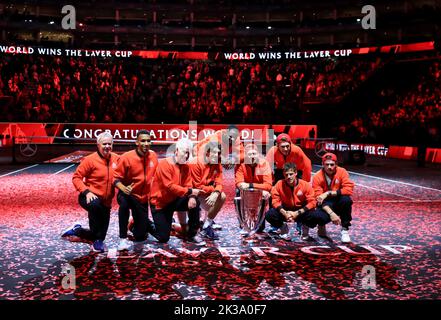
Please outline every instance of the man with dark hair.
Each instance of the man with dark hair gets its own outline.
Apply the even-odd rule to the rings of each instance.
[[[238,165],[243,162],[244,158],[244,150],[243,145],[240,139],[240,134],[239,130],[236,125],[229,125],[226,129],[218,130],[213,134],[198,142],[195,146],[193,152],[199,159],[203,159],[205,155],[205,150],[204,146],[210,142],[217,142],[221,147],[221,163],[226,169],[230,169]]]
[[[314,209],[316,206],[316,202],[313,189],[308,182],[297,178],[297,169],[295,164],[289,162],[284,164],[283,169],[284,179],[278,181],[272,189],[271,193],[272,201],[272,207],[266,213],[266,219],[271,225],[279,230],[280,238],[290,241],[289,228],[287,222],[291,222],[295,221],[305,223],[314,223],[316,216],[321,214],[321,212],[316,213]]]
[[[220,145],[216,142],[212,141],[205,145],[205,154],[204,161],[200,161],[201,159],[197,159],[191,165],[192,178],[194,187],[203,190],[204,194],[197,196],[201,206],[207,213],[205,220],[203,223],[201,234],[202,236],[212,240],[217,240],[218,236],[213,229],[214,220],[224,204],[226,199],[226,195],[223,191],[222,176],[222,166],[220,162]]]
[[[128,223],[131,209],[134,223],[133,226],[133,234],[135,241],[140,242],[146,239],[148,229],[152,224],[148,217],[148,204],[152,179],[158,164],[157,156],[155,152],[150,150],[151,142],[151,138],[148,130],[139,130],[137,134],[136,143],[136,149],[127,152],[122,155],[114,174],[114,184],[119,190],[117,197],[119,205],[119,232],[120,242],[118,246],[118,250],[128,250],[131,244],[127,239]]]
[[[267,161],[270,163],[271,167],[274,171],[274,178],[273,185],[275,185],[279,180],[284,179],[283,168],[284,164],[290,162],[296,164],[297,172],[297,177],[308,182],[311,180],[312,165],[310,160],[300,147],[292,143],[290,136],[285,133],[277,135],[276,142],[276,146],[271,147],[266,156]],[[302,232],[302,226],[300,222],[297,222],[297,229],[300,234]],[[306,233],[307,228],[303,228]]]
[[[349,228],[351,224],[352,216],[352,203],[351,195],[353,194],[354,182],[350,180],[348,172],[343,168],[337,166],[337,158],[335,154],[331,153],[326,153],[322,158],[323,168],[318,172],[314,176],[312,185],[317,199],[318,206],[322,208],[328,215],[318,226],[318,235],[322,237],[327,237],[325,224],[331,222],[342,227],[341,232],[341,241],[345,243],[351,242],[349,234]]]
[[[209,142],[214,142],[220,145],[221,155],[221,163],[224,168],[228,170],[234,168],[236,171],[244,160],[244,147],[240,137],[240,132],[237,126],[231,123],[226,129],[219,130],[200,141],[193,147],[193,153],[198,160],[199,161],[203,161],[205,154],[205,147]],[[212,226],[215,229],[221,229],[220,225],[214,222]]]
[[[199,220],[200,216],[200,204],[197,197],[205,192],[201,189],[193,188],[193,184],[191,174],[191,170],[188,163],[192,149],[192,144],[190,140],[186,139],[181,139],[176,144],[174,156],[163,159],[159,162],[153,181],[150,202],[150,206],[154,222],[154,231],[150,233],[161,243],[165,243],[169,241],[172,226],[173,212],[188,212],[188,230],[184,230],[187,240],[197,245],[205,245],[205,243],[198,234],[200,224]]]
[[[112,200],[114,196],[113,177],[113,172],[117,165],[119,155],[112,153],[113,143],[113,136],[108,132],[104,132],[97,136],[97,151],[89,155],[83,159],[73,175],[72,181],[79,194],[78,200],[80,205],[88,212],[89,224],[90,229],[83,228],[80,224],[76,224],[72,227],[62,233],[62,237],[76,236],[92,242],[92,250],[96,252],[105,252],[105,247],[104,242],[109,225]]]

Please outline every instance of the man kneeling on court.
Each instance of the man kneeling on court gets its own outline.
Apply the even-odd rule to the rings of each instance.
[[[320,224],[318,228],[318,235],[322,237],[327,237],[325,223],[332,221],[334,224],[342,226],[341,235],[341,241],[345,243],[351,242],[349,234],[349,227],[351,224],[352,201],[351,197],[354,188],[354,184],[350,179],[348,172],[343,168],[337,166],[337,158],[335,154],[331,153],[326,153],[322,158],[323,168],[314,175],[312,184],[317,200],[318,206],[322,208],[328,215],[327,219]]]
[[[188,229],[186,233],[187,241],[192,242],[198,245],[205,245],[205,243],[198,234],[200,223],[200,204],[197,196],[204,193],[201,189],[192,188],[192,182],[191,171],[188,163],[192,149],[192,144],[190,140],[186,139],[181,139],[176,144],[175,152],[174,156],[163,159],[159,163],[152,182],[150,204],[151,211],[154,222],[154,230],[150,233],[160,242],[165,243],[169,241],[172,226],[173,214],[176,211],[181,212],[185,211],[188,212]]]
[[[213,228],[214,220],[224,204],[226,199],[226,195],[223,191],[223,176],[222,167],[220,159],[220,146],[217,142],[213,141],[204,146],[205,152],[203,159],[197,158],[191,165],[191,169],[193,182],[193,186],[204,191],[204,193],[198,197],[202,208],[207,212],[206,218],[203,224],[201,234],[202,236],[211,240],[217,240],[219,237]]]
[[[297,166],[293,163],[286,163],[283,167],[283,171],[284,179],[278,181],[271,191],[272,203],[273,207],[268,210],[265,215],[268,222],[274,227],[279,229],[278,231],[280,238],[290,241],[288,222],[292,222],[297,221],[309,227],[314,227],[320,219],[319,215],[327,215],[323,212],[315,210],[316,202],[313,189],[308,182],[297,178]]]

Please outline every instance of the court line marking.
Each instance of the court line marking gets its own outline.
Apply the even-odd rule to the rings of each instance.
[[[366,188],[381,192],[396,196],[412,200],[416,200],[415,199],[410,197],[394,193],[383,190],[368,186],[358,183],[356,183],[356,186],[360,186]]]
[[[385,181],[402,184],[425,189],[441,192],[441,190],[439,189],[427,187],[410,183],[384,178],[379,177],[365,174],[359,173],[352,171],[350,171],[348,170],[349,173],[353,174],[367,177]],[[314,166],[320,167],[322,166],[318,165],[314,164]]]
[[[21,169],[10,172],[6,174],[0,175],[0,178],[3,177],[16,173],[32,168],[37,166],[40,164],[36,164],[29,166]]]
[[[406,196],[390,192],[383,190],[368,186],[361,184],[357,182],[355,185],[358,186],[364,187],[370,189],[381,192],[392,195],[405,198],[407,199],[414,200],[416,200],[412,198],[407,196]],[[316,172],[312,172],[312,174],[316,174],[318,171]]]
[[[433,202],[436,203],[441,202],[441,199],[415,199],[413,200],[360,200],[358,201],[354,200],[354,203],[421,203],[429,203]]]
[[[58,171],[50,175],[51,176],[57,175],[58,174],[70,168],[76,164],[72,164],[70,165],[69,166]]]

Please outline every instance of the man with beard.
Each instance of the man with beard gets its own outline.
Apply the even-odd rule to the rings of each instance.
[[[74,226],[63,232],[62,237],[76,236],[92,242],[92,250],[96,252],[105,252],[104,240],[106,236],[109,224],[112,200],[114,196],[113,175],[114,169],[116,168],[119,156],[112,152],[113,144],[113,138],[111,134],[107,132],[103,132],[97,138],[97,151],[89,155],[83,159],[73,175],[72,181],[77,191],[79,191],[79,204],[88,212],[89,224],[90,229],[85,229],[79,224],[75,224]]]
[[[147,130],[140,130],[137,132],[136,145],[136,149],[127,152],[122,155],[114,174],[114,184],[119,190],[117,197],[118,202],[120,206],[118,211],[119,223],[119,232],[120,242],[118,246],[118,250],[128,250],[132,244],[127,240],[128,223],[131,209],[134,223],[132,231],[135,241],[140,242],[146,239],[148,229],[152,224],[148,217],[148,204],[150,193],[151,182],[157,166],[158,162],[156,153],[150,149],[151,143],[151,138]]]
[[[335,225],[341,225],[341,241],[345,243],[351,242],[349,231],[351,225],[352,215],[352,203],[351,195],[353,194],[354,182],[350,180],[348,172],[343,168],[337,166],[337,158],[335,154],[331,153],[326,153],[322,158],[323,168],[318,172],[314,176],[312,185],[317,199],[317,203],[328,215],[327,219],[319,225],[318,234],[323,237],[327,237],[325,224],[332,221]]]

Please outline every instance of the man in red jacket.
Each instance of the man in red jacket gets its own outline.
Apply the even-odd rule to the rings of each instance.
[[[271,225],[277,229],[281,238],[288,241],[290,240],[288,222],[300,222],[309,227],[315,227],[320,220],[326,218],[326,214],[321,210],[316,210],[316,201],[313,190],[309,183],[301,179],[297,179],[297,169],[295,163],[285,163],[283,169],[284,179],[278,181],[272,189],[271,193],[272,203],[272,207],[266,213],[266,219]]]
[[[194,187],[203,190],[203,194],[198,196],[198,201],[199,199],[202,208],[207,211],[207,215],[202,227],[201,235],[211,240],[217,240],[218,236],[213,227],[215,218],[225,202],[226,196],[223,190],[223,173],[222,166],[220,162],[220,145],[215,141],[211,141],[205,145],[205,154],[203,159],[197,159],[191,165],[192,178]]]
[[[190,165],[188,163],[192,149],[192,144],[190,140],[186,139],[182,139],[177,142],[174,156],[163,159],[159,162],[153,181],[151,191],[150,206],[154,222],[154,231],[150,233],[160,242],[165,243],[169,241],[172,226],[173,214],[175,211],[179,212],[188,211],[188,229],[186,233],[187,241],[200,245],[205,245],[205,243],[198,234],[200,224],[199,220],[200,216],[200,205],[197,196],[204,193],[201,189],[193,188]]]
[[[127,239],[127,227],[131,209],[134,223],[133,226],[133,233],[135,241],[140,242],[145,240],[147,236],[147,232],[152,223],[148,217],[148,203],[150,194],[151,182],[157,166],[158,162],[156,153],[150,149],[151,143],[151,138],[147,130],[140,130],[137,132],[136,149],[126,152],[121,156],[117,167],[114,174],[114,184],[119,190],[117,197],[119,205],[119,230],[120,242],[118,246],[118,250],[128,250],[131,244]]]
[[[325,222],[319,225],[318,235],[323,237],[327,237],[325,224],[332,221],[335,225],[341,225],[341,241],[345,243],[351,242],[349,234],[349,228],[351,224],[352,216],[352,203],[351,195],[353,194],[354,184],[350,179],[348,172],[343,168],[337,166],[337,158],[335,154],[331,153],[326,153],[322,158],[323,168],[318,172],[314,176],[312,185],[317,199],[318,205],[329,215]]]
[[[290,162],[296,164],[298,172],[298,178],[306,181],[310,183],[312,167],[310,159],[306,155],[301,148],[293,144],[289,135],[284,133],[278,135],[276,141],[276,146],[271,147],[266,156],[267,161],[270,163],[272,169],[274,169],[274,178],[275,182],[284,179],[283,172],[283,168],[284,164]]]
[[[119,156],[112,152],[113,144],[113,138],[111,134],[107,132],[103,132],[97,138],[97,146],[98,150],[83,159],[73,175],[72,181],[77,191],[79,191],[79,203],[88,213],[90,230],[83,228],[80,224],[76,224],[71,228],[63,232],[62,237],[76,236],[93,242],[92,246],[92,250],[98,252],[105,252],[104,240],[109,226],[111,205],[114,194],[113,177],[114,169],[116,168]]]
[[[239,165],[235,173],[236,197],[240,197],[240,190],[253,189],[262,190],[262,195],[265,202],[269,199],[272,186],[272,174],[270,166],[266,159],[259,153],[258,147],[254,144],[249,144],[245,146],[245,156],[244,163]],[[262,232],[265,227],[264,221],[258,231],[258,232]],[[235,205],[240,206],[241,198],[239,201],[235,200]],[[241,235],[245,236],[248,234],[243,230],[241,230]]]
[[[271,147],[266,156],[266,158],[274,171],[274,179],[273,183],[274,185],[280,180],[284,179],[283,168],[284,164],[288,163],[288,162],[296,164],[297,172],[297,178],[309,182],[311,179],[312,165],[310,160],[300,147],[293,144],[289,135],[285,133],[277,135],[276,142],[276,146]],[[300,222],[297,222],[297,229],[300,234],[302,231],[309,232],[308,227],[303,227]]]
[[[201,160],[205,157],[205,146],[210,142],[217,142],[221,147],[221,162],[225,169],[230,169],[234,167],[243,162],[244,158],[244,148],[240,138],[240,134],[239,130],[236,125],[229,125],[227,129],[219,130],[200,141],[195,145],[193,149],[193,153],[197,158]]]

